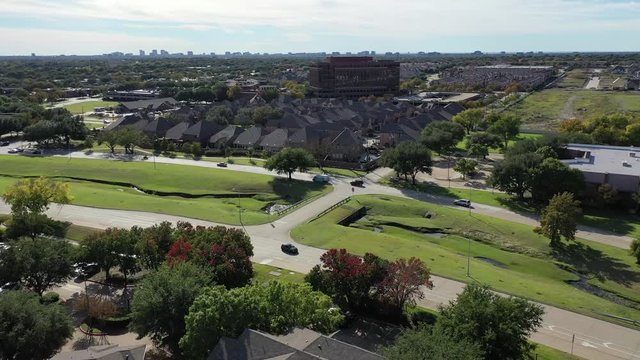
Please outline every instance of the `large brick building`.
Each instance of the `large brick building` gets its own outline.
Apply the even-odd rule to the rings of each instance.
[[[375,60],[371,57],[328,57],[325,61],[312,64],[309,73],[309,81],[312,89],[318,97],[345,98],[355,98],[372,95],[379,96],[390,94],[395,95],[399,90],[400,62],[388,60]]]

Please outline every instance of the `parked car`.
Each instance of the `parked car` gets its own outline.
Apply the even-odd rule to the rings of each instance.
[[[14,290],[18,290],[20,288],[20,284],[16,282],[9,282],[7,283],[6,283],[1,286],[0,287],[0,293],[6,291]]]
[[[281,245],[281,249],[284,253],[296,255],[298,254],[298,250],[297,247],[292,244],[288,243]]]
[[[38,149],[30,149],[25,151],[26,154],[37,155],[41,155],[42,153],[42,151]]]
[[[325,174],[318,174],[313,177],[313,181],[317,183],[326,183],[330,182],[330,178],[329,175]]]
[[[357,179],[352,181],[349,183],[353,186],[359,187],[363,187],[364,185],[364,184],[363,180],[359,179]]]
[[[18,153],[22,153],[24,150],[20,148],[13,148],[8,151],[8,153],[13,154]]]
[[[465,207],[471,207],[471,201],[466,199],[457,199],[453,201],[454,205]]]
[[[10,144],[10,142],[8,141],[0,141],[0,146],[9,146]]]
[[[86,278],[90,277],[94,275],[100,271],[99,266],[95,263],[86,263],[80,262],[82,263],[78,263],[74,264],[74,272],[77,277]]]
[[[221,162],[216,164],[218,165],[216,166],[221,167],[225,167],[225,168],[227,167],[227,163],[225,162]]]

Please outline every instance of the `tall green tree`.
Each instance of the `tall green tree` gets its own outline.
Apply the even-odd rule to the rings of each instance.
[[[532,197],[539,202],[546,203],[550,198],[556,194],[564,192],[569,192],[576,195],[583,191],[585,186],[583,173],[577,169],[573,169],[555,158],[547,158],[540,164],[530,170],[533,176],[531,191]]]
[[[325,333],[334,331],[345,319],[339,310],[332,310],[332,302],[328,296],[314,290],[307,284],[270,282],[266,284],[259,284],[228,290],[220,286],[208,288],[196,298],[186,317],[186,332],[179,345],[193,358],[202,358],[213,349],[221,336],[238,337],[246,327],[276,334],[286,333],[296,326],[307,327]]]
[[[522,201],[526,193],[532,190],[534,179],[534,170],[542,161],[539,155],[531,153],[520,155],[510,156],[495,166],[488,180],[489,185],[497,189],[516,196]]]
[[[304,149],[296,148],[285,148],[268,159],[265,164],[264,167],[269,170],[274,170],[279,174],[286,173],[291,181],[293,171],[305,172],[310,168],[314,166],[315,161],[312,155]]]
[[[487,131],[498,136],[502,139],[504,149],[507,149],[509,141],[515,139],[519,133],[520,129],[521,121],[512,115],[502,114],[497,121],[490,126]]]
[[[0,358],[10,360],[36,360],[47,359],[54,355],[65,342],[72,337],[73,329],[70,317],[65,309],[57,304],[42,304],[38,295],[22,291],[9,291],[0,293]]]
[[[158,348],[166,347],[176,358],[184,356],[179,346],[179,342],[186,330],[185,319],[190,307],[198,295],[200,295],[206,286],[211,284],[212,278],[206,270],[191,263],[178,263],[171,267],[163,266],[157,271],[152,272],[145,277],[134,294],[132,305],[132,320],[129,327],[141,337],[149,336]]]
[[[409,328],[404,330],[397,338],[394,344],[386,348],[382,348],[381,352],[384,357],[389,360],[404,360],[408,359],[417,360],[448,360],[452,359],[461,360],[477,360],[483,358],[482,353],[478,345],[472,341],[467,339],[458,339],[442,333],[434,333],[431,327],[427,326],[421,326],[413,329]]]
[[[467,134],[469,134],[480,126],[483,120],[484,116],[484,111],[481,109],[468,109],[454,116],[452,119],[453,122],[461,125],[465,130]]]
[[[72,198],[69,192],[68,184],[55,181],[42,177],[41,178],[22,180],[18,181],[8,188],[2,196],[3,200],[11,206],[12,215],[17,216],[28,213],[39,214],[44,213],[52,202],[62,204],[66,204],[70,202]]]
[[[159,224],[156,224],[151,227],[144,229],[136,245],[136,251],[139,255],[140,264],[145,268],[151,270],[157,270],[163,263],[174,241],[172,223],[165,221]]]
[[[433,161],[432,163],[431,153],[427,147],[417,142],[403,142],[394,148],[387,149],[383,152],[382,159],[383,166],[390,167],[399,175],[410,176],[414,185],[416,184],[416,175],[421,172],[431,174]]]
[[[73,254],[71,245],[64,241],[37,238],[35,239],[23,239],[12,242],[11,247],[0,253],[0,266],[3,276],[10,276],[12,281],[16,279],[41,296],[49,288],[66,282],[73,275]]]
[[[540,232],[545,236],[550,239],[550,245],[554,247],[560,244],[562,237],[568,240],[574,240],[577,227],[577,222],[581,214],[580,202],[574,198],[574,194],[567,192],[554,195],[547,206],[543,211],[540,220]]]
[[[542,324],[543,307],[520,298],[500,296],[485,287],[473,283],[468,285],[462,293],[458,295],[457,299],[440,308],[440,313],[433,332],[447,337],[476,344],[483,355],[484,359],[490,360],[497,359],[523,359],[528,357],[535,346],[528,341],[529,336]]]
[[[456,123],[448,121],[436,121],[429,124],[422,132],[422,141],[428,148],[441,154],[450,154],[458,143],[464,138],[465,132],[463,127]]]
[[[8,188],[2,195],[3,200],[11,206],[11,217],[7,227],[7,237],[12,238],[18,238],[22,236],[28,236],[34,239],[40,235],[59,235],[65,225],[49,218],[45,213],[52,202],[63,204],[69,203],[72,198],[70,194],[68,184],[57,182],[40,176],[40,178],[23,180],[18,181]]]
[[[472,134],[467,137],[465,144],[470,156],[480,157],[485,158],[489,153],[489,149],[499,146],[501,142],[499,137],[493,134],[486,132],[478,132]]]
[[[106,278],[110,278],[110,269],[118,265],[118,260],[120,251],[119,246],[119,238],[128,230],[115,228],[108,228],[102,232],[95,232],[86,236],[81,243],[83,252],[87,260],[97,263],[101,270],[105,271]]]
[[[478,162],[474,160],[471,160],[463,158],[458,160],[457,160],[455,165],[453,169],[463,175],[463,181],[468,177],[473,175],[477,173]]]

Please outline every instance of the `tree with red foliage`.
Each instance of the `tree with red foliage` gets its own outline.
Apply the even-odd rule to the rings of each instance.
[[[416,298],[421,299],[425,296],[422,291],[422,287],[433,288],[433,284],[430,279],[430,272],[423,261],[417,258],[413,257],[408,260],[401,258],[388,264],[386,276],[380,285],[380,290],[382,299],[398,309],[402,309],[407,305],[415,305]]]
[[[316,265],[305,278],[314,288],[332,296],[335,302],[344,307],[351,308],[360,308],[375,299],[378,285],[386,275],[387,261],[368,253],[362,257],[349,253],[344,249],[331,249],[321,256],[322,266]]]
[[[172,244],[171,248],[167,254],[166,260],[169,265],[172,266],[177,263],[182,263],[187,261],[192,258],[192,247],[193,247],[191,243],[181,238]]]

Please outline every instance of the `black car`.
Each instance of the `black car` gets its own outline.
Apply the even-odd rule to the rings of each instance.
[[[0,141],[0,146],[9,146],[10,144],[10,142],[8,141]]]
[[[223,162],[221,162],[216,164],[218,165],[216,166],[221,167],[227,167],[227,163]]]
[[[349,183],[353,186],[359,187],[363,187],[364,185],[364,184],[363,180],[359,179],[357,179],[352,181]]]
[[[296,255],[298,254],[298,250],[297,247],[292,244],[288,243],[287,244],[283,244],[281,245],[281,249],[284,253]]]

